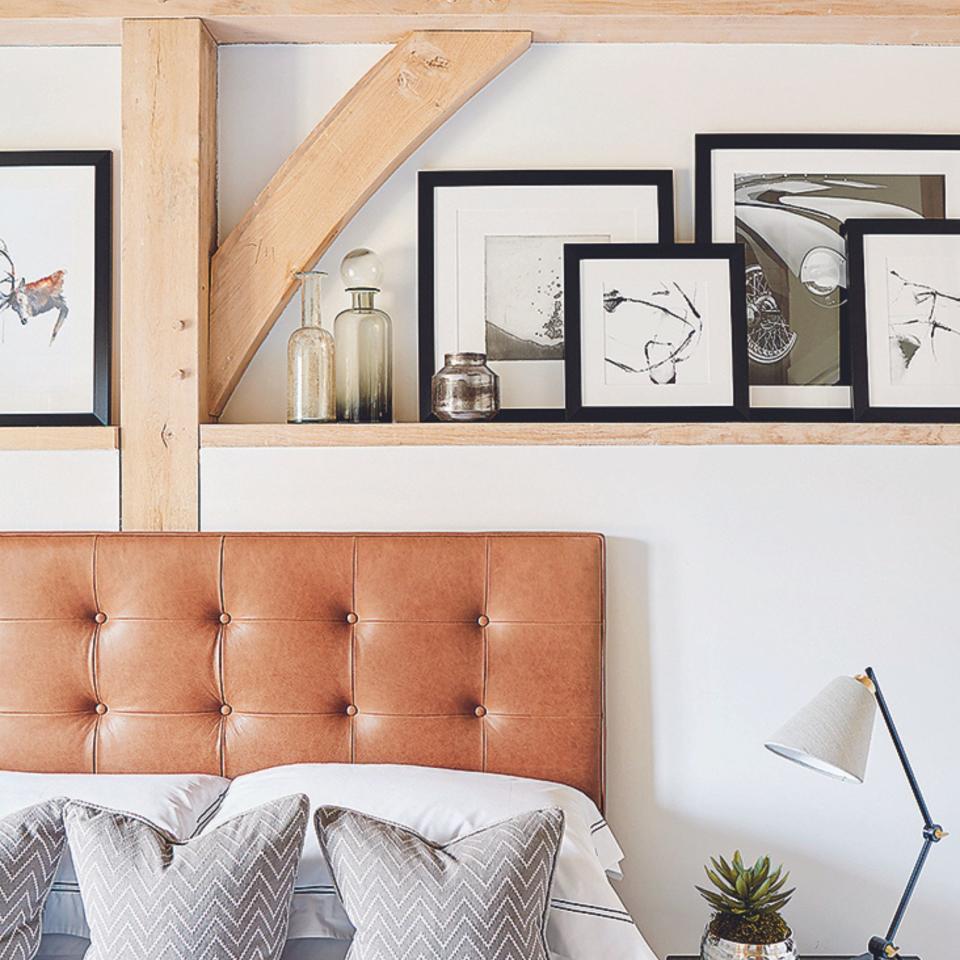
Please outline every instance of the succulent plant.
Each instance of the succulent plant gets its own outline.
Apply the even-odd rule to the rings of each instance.
[[[721,856],[718,860],[711,857],[713,869],[705,866],[705,872],[716,890],[710,890],[699,887],[695,888],[718,914],[731,916],[743,921],[755,922],[765,917],[777,914],[789,901],[795,889],[783,890],[790,873],[783,874],[782,865],[772,872],[769,856],[762,857],[750,868],[744,864],[740,852],[736,850],[730,864]]]

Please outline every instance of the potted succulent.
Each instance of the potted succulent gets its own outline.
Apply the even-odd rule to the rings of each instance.
[[[795,960],[797,953],[791,930],[779,913],[792,897],[795,889],[783,890],[789,874],[783,874],[782,866],[771,872],[770,857],[762,857],[751,867],[746,867],[738,850],[729,864],[722,856],[718,859],[710,858],[713,869],[705,867],[706,874],[715,889],[696,888],[715,911],[705,930],[701,945],[701,960]]]

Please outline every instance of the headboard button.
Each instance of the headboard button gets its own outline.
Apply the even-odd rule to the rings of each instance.
[[[346,707],[346,715],[352,717],[358,715],[358,709],[355,705],[351,704]]]
[[[488,713],[485,707],[481,705],[477,705],[474,711],[476,717],[481,718],[483,717]]]
[[[488,626],[490,622],[488,617],[486,615],[482,615],[478,617],[477,622],[480,627],[484,627]]]
[[[98,702],[95,706],[95,711],[98,715],[102,715],[106,714],[108,710],[107,706],[103,703]]]
[[[232,708],[229,704],[223,703],[220,708],[220,713],[224,716],[229,716],[232,712]]]
[[[94,617],[95,622],[99,624],[106,622],[107,618],[106,614],[102,612],[97,612]]]
[[[357,623],[359,618],[357,614],[353,612],[346,613],[346,622],[349,624],[353,624]]]
[[[225,625],[231,622],[231,617],[228,613],[224,612],[219,615],[219,622]]]

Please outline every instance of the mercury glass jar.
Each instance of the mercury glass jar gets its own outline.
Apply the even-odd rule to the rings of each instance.
[[[700,960],[797,960],[798,953],[792,934],[787,940],[771,944],[759,945],[743,944],[721,938],[712,933],[708,924],[701,942]]]
[[[288,343],[288,392],[287,419],[289,423],[309,423],[330,422],[336,420],[334,339],[321,325],[321,292],[322,278],[327,274],[317,271],[296,274],[301,281],[301,325],[290,337]]]
[[[444,421],[472,421],[492,419],[499,411],[499,377],[486,364],[486,355],[482,353],[445,354],[445,365],[432,379],[432,408],[435,416]]]
[[[374,299],[381,289],[382,265],[375,253],[365,248],[349,251],[341,263],[341,275],[346,289],[352,298],[351,307],[339,313],[334,322],[336,350],[337,417],[340,421],[357,423],[390,422],[392,418],[392,334],[390,316],[375,306]]]

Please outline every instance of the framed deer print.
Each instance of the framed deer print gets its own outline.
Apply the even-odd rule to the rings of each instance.
[[[106,425],[109,421],[111,313],[111,199],[112,157],[109,151],[0,152],[0,425]]]

